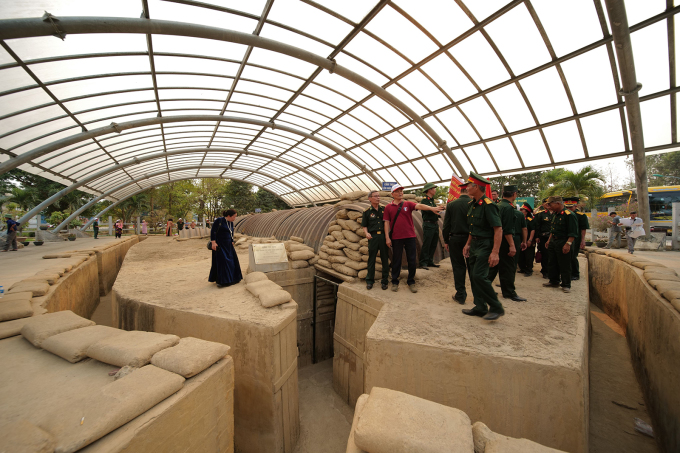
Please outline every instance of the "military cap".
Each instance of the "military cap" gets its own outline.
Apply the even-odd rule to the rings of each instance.
[[[533,208],[526,202],[524,202],[520,209],[525,209],[529,211],[529,212],[533,212]]]
[[[7,218],[11,218],[12,216],[11,214],[7,213],[3,215],[5,216],[3,217]]]
[[[430,189],[432,188],[436,188],[436,185],[432,183],[428,183],[423,187],[422,191],[425,192]]]
[[[569,206],[578,204],[579,200],[580,200],[579,197],[566,197],[568,198],[564,198],[564,203]]]
[[[474,172],[470,172],[468,180],[464,183],[458,186],[461,187],[467,187],[468,184],[474,184],[482,186],[486,186],[492,184],[489,180]]]
[[[548,197],[547,197],[543,199],[542,202],[543,204],[547,202],[548,201]]]
[[[563,203],[563,198],[559,196],[552,196],[547,199],[548,204],[549,203]]]
[[[518,189],[516,185],[507,185],[503,187],[503,192],[512,192],[510,193],[518,192]]]

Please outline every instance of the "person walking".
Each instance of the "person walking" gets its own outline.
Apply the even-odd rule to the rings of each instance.
[[[452,296],[453,300],[464,305],[467,297],[465,282],[466,271],[470,273],[469,261],[463,254],[463,250],[468,240],[469,232],[467,217],[467,213],[471,199],[466,189],[461,189],[461,193],[458,199],[447,204],[443,225],[443,235],[446,249],[450,255],[456,293]]]
[[[611,225],[609,235],[609,240],[607,246],[603,247],[606,249],[611,249],[615,241],[616,242],[616,246],[612,248],[621,249],[621,228],[619,225],[621,222],[621,217],[616,214],[613,210],[610,214],[609,212],[610,220],[607,222]]]
[[[392,291],[398,291],[403,251],[405,250],[408,266],[407,284],[411,293],[416,293],[415,278],[417,263],[416,235],[413,223],[412,214],[414,210],[432,211],[439,214],[445,207],[433,207],[418,203],[403,200],[403,187],[395,184],[392,188],[393,201],[384,208],[383,219],[387,245],[393,249],[392,264]]]
[[[634,254],[634,248],[637,237],[644,235],[645,233],[642,219],[637,217],[637,213],[634,211],[630,213],[630,219],[632,222],[630,226],[625,226],[625,236],[626,234],[628,253],[630,254]],[[623,226],[623,224],[619,222],[619,226]]]
[[[503,231],[503,241],[500,247],[499,256],[499,261],[497,265],[490,267],[488,279],[492,282],[498,274],[503,297],[519,302],[527,300],[517,295],[515,288],[515,280],[517,269],[517,262],[515,257],[520,250],[516,247],[521,245],[521,240],[516,241],[515,238],[516,225],[519,221],[515,214],[519,214],[515,207],[514,201],[517,196],[517,187],[513,185],[503,187],[503,198],[498,205]],[[519,230],[518,239],[523,233]]]
[[[526,201],[520,209],[525,218],[527,226],[527,232],[528,236],[526,242],[526,249],[520,252],[520,258],[519,262],[520,272],[524,274],[525,277],[530,277],[533,273],[533,267],[535,255],[535,224],[531,207]]]
[[[563,292],[569,293],[571,286],[571,251],[575,238],[579,235],[576,215],[569,210],[565,210],[562,197],[553,196],[548,199],[549,208],[554,213],[551,223],[551,233],[548,239],[547,246],[550,261],[549,274],[549,282],[542,285],[545,287],[562,287]]]
[[[551,227],[551,223],[553,215],[547,202],[548,198],[544,198],[542,202],[543,203],[534,217],[534,222],[535,236],[539,255],[540,253],[541,273],[543,278],[548,279],[549,261],[547,247],[547,242],[550,235]]]
[[[578,260],[578,255],[580,251],[585,249],[585,239],[586,231],[589,227],[589,221],[586,215],[578,210],[579,197],[571,197],[567,198],[564,198],[565,207],[575,214],[576,214],[578,225],[578,235],[575,239],[572,247],[571,268],[572,278],[571,276],[572,281],[580,279],[580,270]]]
[[[17,232],[19,225],[19,223],[12,219],[11,214],[4,214],[7,226],[7,233],[6,240],[3,252],[12,251],[18,251],[17,236]]]
[[[506,314],[489,279],[489,268],[497,265],[499,261],[499,252],[503,239],[503,230],[499,212],[498,205],[485,196],[485,191],[490,182],[472,171],[466,183],[461,185],[473,199],[468,205],[467,220],[469,227],[469,235],[463,250],[463,256],[469,259],[470,279],[475,308],[461,310],[465,315],[482,317],[487,320],[495,320]]]
[[[124,225],[121,219],[117,219],[117,220],[114,226],[115,228],[115,238],[121,238],[122,236],[123,229]]]
[[[429,270],[428,267],[441,267],[434,263],[433,259],[437,244],[439,240],[439,214],[432,211],[422,211],[423,229],[423,240],[421,248],[419,267],[420,269]],[[425,197],[420,203],[432,207],[437,207],[435,200],[436,186],[431,183],[427,183],[423,189]]]
[[[93,227],[94,239],[98,239],[99,229],[99,225],[98,218],[95,218],[94,222],[93,223]]]
[[[148,235],[148,226],[146,220],[143,220],[141,226],[141,234],[146,235]]]
[[[171,218],[167,221],[166,226],[166,236],[172,236],[173,219]]]
[[[243,278],[237,254],[234,247],[234,225],[233,223],[237,215],[236,210],[230,209],[223,212],[223,216],[216,219],[211,229],[212,262],[208,282],[216,282],[218,288],[229,286],[240,282]]]
[[[184,222],[182,218],[179,218],[177,224],[177,229],[179,235],[184,228]]]
[[[362,217],[361,225],[368,240],[368,257],[366,281],[366,287],[368,290],[372,289],[375,279],[375,265],[378,254],[380,254],[382,271],[381,289],[385,291],[388,287],[389,275],[389,252],[385,237],[383,219],[384,207],[379,205],[380,197],[379,191],[373,190],[368,195],[368,200],[372,205],[363,212]]]

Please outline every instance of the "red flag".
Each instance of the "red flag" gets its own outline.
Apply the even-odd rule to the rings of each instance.
[[[491,198],[492,197],[491,192],[491,184],[488,184],[487,186],[486,184],[485,195],[487,198]]]
[[[447,203],[455,200],[460,197],[461,191],[459,186],[465,182],[459,178],[454,174],[451,181],[449,190],[448,195]]]

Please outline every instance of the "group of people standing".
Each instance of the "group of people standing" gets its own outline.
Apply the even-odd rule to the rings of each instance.
[[[196,229],[196,222],[192,219],[191,223],[187,223],[181,218],[179,218],[176,225],[177,227],[177,234],[179,234],[182,230],[191,228],[192,229]],[[172,217],[166,223],[166,236],[173,236],[173,226],[174,226]],[[210,225],[205,225],[208,226]]]
[[[403,249],[405,250],[409,270],[407,281],[410,290],[415,293],[416,246],[412,215],[413,210],[423,210],[423,241],[418,269],[428,270],[432,267],[440,267],[432,261],[439,236],[439,214],[445,209],[443,228],[444,245],[450,255],[456,292],[452,297],[458,303],[465,304],[467,297],[465,277],[468,273],[474,300],[474,308],[462,310],[465,315],[482,317],[487,320],[496,320],[505,313],[491,282],[498,276],[503,298],[519,302],[528,300],[516,294],[515,279],[518,272],[528,277],[533,274],[534,259],[541,262],[541,273],[548,281],[544,287],[559,287],[566,293],[570,292],[571,281],[580,279],[577,252],[585,247],[585,233],[589,226],[588,217],[577,209],[579,198],[548,197],[536,212],[525,202],[518,211],[515,202],[519,192],[516,185],[503,186],[501,199],[497,191],[489,199],[486,195],[490,181],[472,171],[466,183],[460,185],[461,195],[445,207],[436,205],[434,198],[435,186],[429,182],[423,189],[426,196],[420,203],[403,201],[403,187],[395,186],[392,190],[393,202],[384,207],[379,205],[380,198],[377,190],[369,193],[370,207],[365,210],[362,217],[362,226],[368,240],[369,252],[366,281],[367,289],[373,289],[376,258],[380,254],[382,265],[382,290],[388,289],[388,247],[392,247],[392,291],[398,291]]]

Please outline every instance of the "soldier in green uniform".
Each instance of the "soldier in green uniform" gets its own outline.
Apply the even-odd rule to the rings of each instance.
[[[580,250],[585,248],[585,237],[586,231],[589,227],[589,221],[587,216],[583,212],[579,211],[577,207],[580,200],[579,197],[564,198],[565,206],[572,212],[576,214],[578,225],[579,234],[574,241],[572,246],[571,273],[571,280],[580,280],[580,272],[578,260],[578,255]]]
[[[498,265],[494,266],[489,269],[489,280],[493,281],[498,273],[503,297],[508,298],[514,301],[526,301],[526,299],[518,296],[515,290],[515,280],[517,265],[516,256],[521,249],[516,248],[515,233],[516,224],[520,221],[516,216],[517,211],[513,202],[517,196],[517,187],[513,185],[503,187],[503,199],[498,204],[500,217],[502,222],[503,234],[503,240],[500,248]]]
[[[573,242],[579,234],[578,227],[577,215],[568,210],[565,210],[562,198],[554,196],[548,198],[548,202],[550,209],[554,214],[551,222],[551,233],[547,245],[548,253],[550,261],[549,274],[549,282],[542,285],[546,287],[557,287],[561,286],[564,293],[569,293],[571,286],[571,262]]]
[[[98,218],[95,218],[93,225],[94,239],[98,239],[99,227],[99,225]]]
[[[378,253],[380,253],[382,270],[381,288],[385,291],[388,287],[389,273],[390,267],[388,261],[389,253],[384,233],[383,218],[384,207],[379,205],[380,196],[378,191],[371,191],[368,196],[371,206],[365,210],[362,216],[361,226],[362,226],[368,241],[369,254],[367,266],[366,285],[368,290],[372,289],[374,283],[375,265]]]
[[[433,259],[437,244],[439,240],[439,214],[432,211],[422,211],[423,229],[423,241],[420,255],[419,268],[428,270],[428,267],[441,267],[434,263]],[[431,183],[427,183],[423,189],[425,196],[419,203],[433,207],[437,207],[434,197],[436,192],[436,186]]]
[[[469,260],[463,256],[463,250],[468,240],[469,232],[467,217],[467,213],[471,199],[468,195],[466,189],[462,189],[461,194],[459,198],[447,204],[444,220],[443,233],[446,250],[450,253],[450,257],[454,278],[456,293],[452,298],[460,304],[464,304],[467,297],[465,282],[466,270],[469,274]]]
[[[469,236],[463,251],[464,258],[469,258],[470,278],[475,307],[471,309],[463,309],[463,313],[470,316],[479,316],[487,320],[495,320],[504,315],[504,310],[488,278],[489,268],[498,264],[503,231],[497,205],[485,196],[485,191],[490,182],[472,171],[466,183],[459,187],[467,189],[469,195],[473,198],[468,205],[467,217],[469,228]]]
[[[527,234],[526,247],[520,254],[520,258],[519,263],[520,273],[523,273],[527,277],[531,276],[533,272],[533,265],[535,254],[535,224],[533,218],[533,211],[530,205],[526,201],[520,209],[524,216],[527,226]]]
[[[543,203],[541,207],[534,217],[534,221],[535,235],[538,251],[541,255],[541,273],[544,279],[548,279],[549,265],[549,261],[547,247],[547,242],[550,235],[551,227],[551,223],[553,215],[548,206],[547,202],[548,198],[544,198]]]
[[[515,231],[513,235],[513,239],[515,244],[516,251],[515,260],[515,272],[517,272],[517,267],[521,254],[526,248],[527,239],[528,233],[527,223],[525,217],[523,213],[517,209],[516,205],[513,205],[514,212],[515,216]]]

